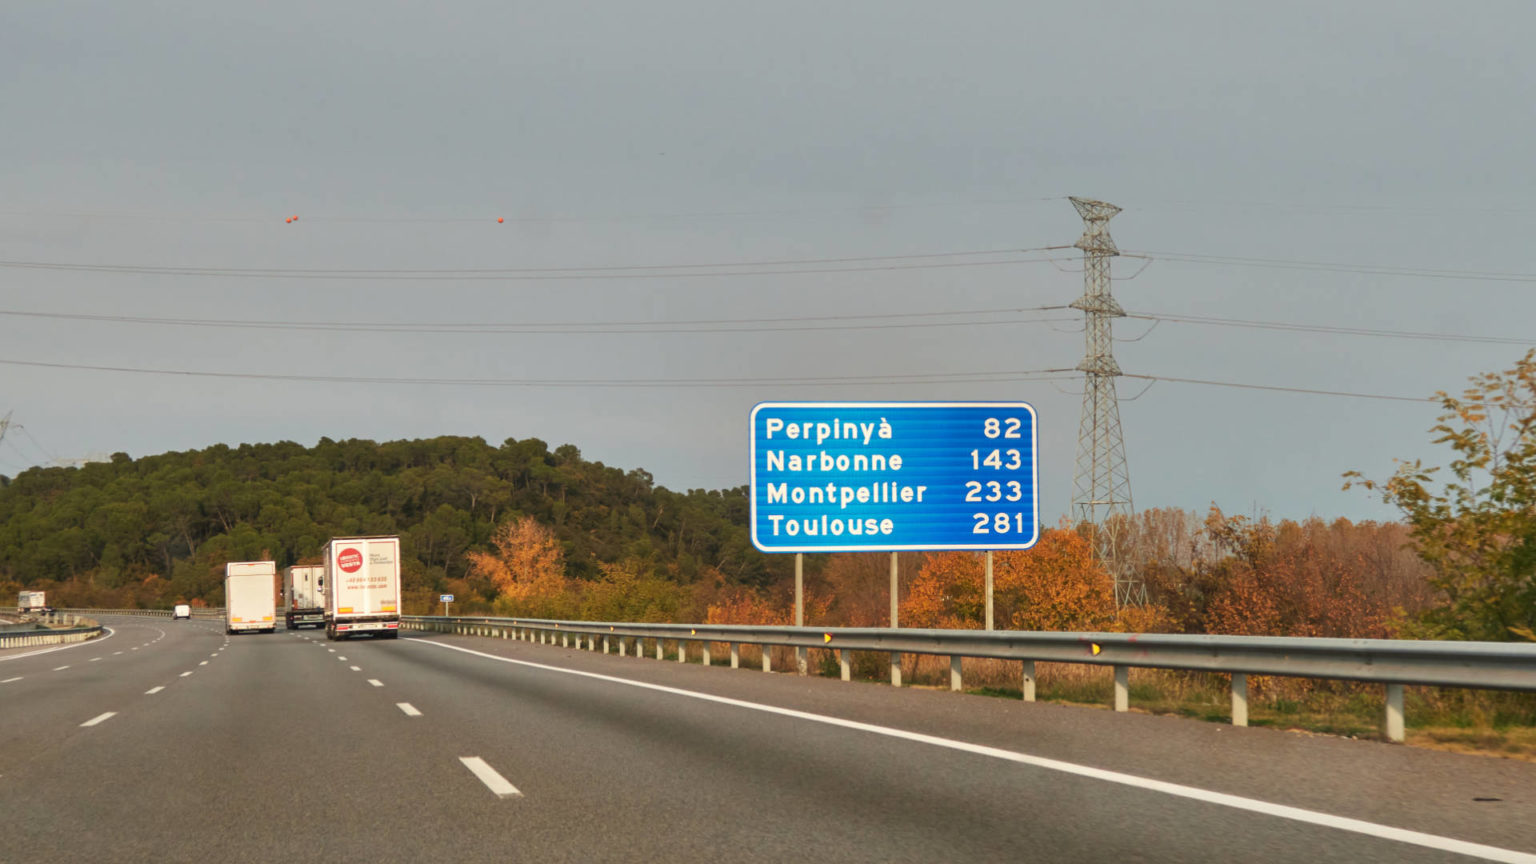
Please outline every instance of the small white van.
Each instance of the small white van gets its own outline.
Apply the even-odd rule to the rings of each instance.
[[[191,608],[189,604],[176,604],[173,609],[173,619],[191,619]]]

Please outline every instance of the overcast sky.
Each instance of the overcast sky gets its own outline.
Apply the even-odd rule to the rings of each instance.
[[[760,400],[1029,400],[1040,414],[1041,518],[1069,512],[1082,381],[1030,380],[1032,372],[1075,367],[1085,350],[1077,313],[1021,311],[1068,304],[1083,291],[1077,252],[1015,252],[1075,243],[1083,227],[1066,195],[1101,198],[1125,209],[1109,226],[1125,257],[1114,262],[1115,295],[1130,313],[1509,339],[1505,342],[1412,339],[1138,319],[1116,322],[1116,358],[1128,374],[1419,398],[1513,363],[1536,339],[1533,174],[1536,6],[1525,2],[1066,3],[686,2],[86,2],[0,4],[0,408],[17,424],[0,444],[0,472],[121,451],[137,456],[225,443],[477,435],[492,443],[534,436],[680,489],[745,485],[748,412]],[[1434,404],[1125,378],[1118,385],[1134,503],[1290,517],[1392,518],[1394,511],[1340,481],[1346,469],[1385,477],[1397,458],[1441,456],[1428,442]],[[147,374],[65,365],[302,379]],[[311,327],[230,328],[240,321]]]

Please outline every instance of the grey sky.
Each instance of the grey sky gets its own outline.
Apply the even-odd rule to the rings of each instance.
[[[1119,247],[1158,259],[1114,290],[1128,311],[1533,339],[1531,283],[1177,262],[1158,252],[1530,275],[1536,75],[1528,50],[1536,9],[1528,3],[1179,3],[395,3],[9,3],[0,8],[0,260],[177,267],[394,270],[609,267],[904,255],[1072,244],[1082,226],[1065,195],[1098,197],[1126,208],[1110,225]],[[1042,516],[1068,511],[1080,405],[1076,382],[619,387],[371,385],[205,378],[0,366],[0,407],[27,429],[0,444],[0,469],[121,450],[136,456],[226,442],[471,435],[544,439],[681,489],[745,484],[747,413],[758,400],[1028,399],[1041,414]],[[460,334],[300,332],[0,317],[0,360],[221,372],[443,379],[727,379],[1022,371],[1075,366],[1083,341],[1073,322],[825,331],[682,334]],[[301,322],[582,323],[946,312],[1067,304],[1082,291],[1075,261],[935,268],[698,277],[479,280],[275,279],[0,268],[0,311]],[[1121,408],[1136,505],[1384,519],[1393,513],[1359,492],[1340,492],[1340,472],[1389,473],[1392,458],[1425,455],[1434,406],[1161,382]],[[1407,340],[1121,321],[1117,357],[1126,372],[1400,396],[1459,389],[1469,375],[1510,366],[1526,346]],[[1117,260],[1123,278],[1144,262]]]

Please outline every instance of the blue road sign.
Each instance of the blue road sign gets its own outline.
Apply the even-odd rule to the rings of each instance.
[[[440,603],[450,603],[455,601],[454,594],[441,594],[440,597]]]
[[[765,552],[803,552],[1030,548],[1038,539],[1037,423],[1033,407],[1023,402],[874,403],[787,402],[758,404],[751,413],[751,528],[753,544]]]

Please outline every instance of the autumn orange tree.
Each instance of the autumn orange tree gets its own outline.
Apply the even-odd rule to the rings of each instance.
[[[1422,460],[1399,463],[1396,472],[1383,482],[1364,478],[1359,472],[1348,472],[1345,489],[1356,484],[1375,491],[1405,514],[1421,557],[1434,569],[1433,584],[1445,594],[1445,602],[1419,615],[1409,633],[1436,638],[1507,640],[1514,637],[1536,640],[1536,483],[1536,349],[1526,353],[1512,369],[1475,376],[1460,397],[1436,393],[1443,410],[1431,430],[1433,443],[1450,446],[1451,457],[1447,466],[1424,467]]]
[[[564,617],[570,610],[569,586],[565,573],[563,552],[554,532],[531,517],[525,516],[514,521],[510,520],[498,527],[491,539],[497,553],[473,552],[468,555],[471,571],[491,581],[498,590],[497,609],[504,614],[551,618]]]
[[[1019,630],[1104,630],[1117,625],[1111,577],[1094,559],[1090,543],[1074,530],[1043,530],[1039,542],[1031,549],[994,552],[994,617],[998,628]],[[982,553],[953,551],[930,555],[913,582],[901,610],[903,623],[914,627],[975,628],[985,625],[984,564]]]

